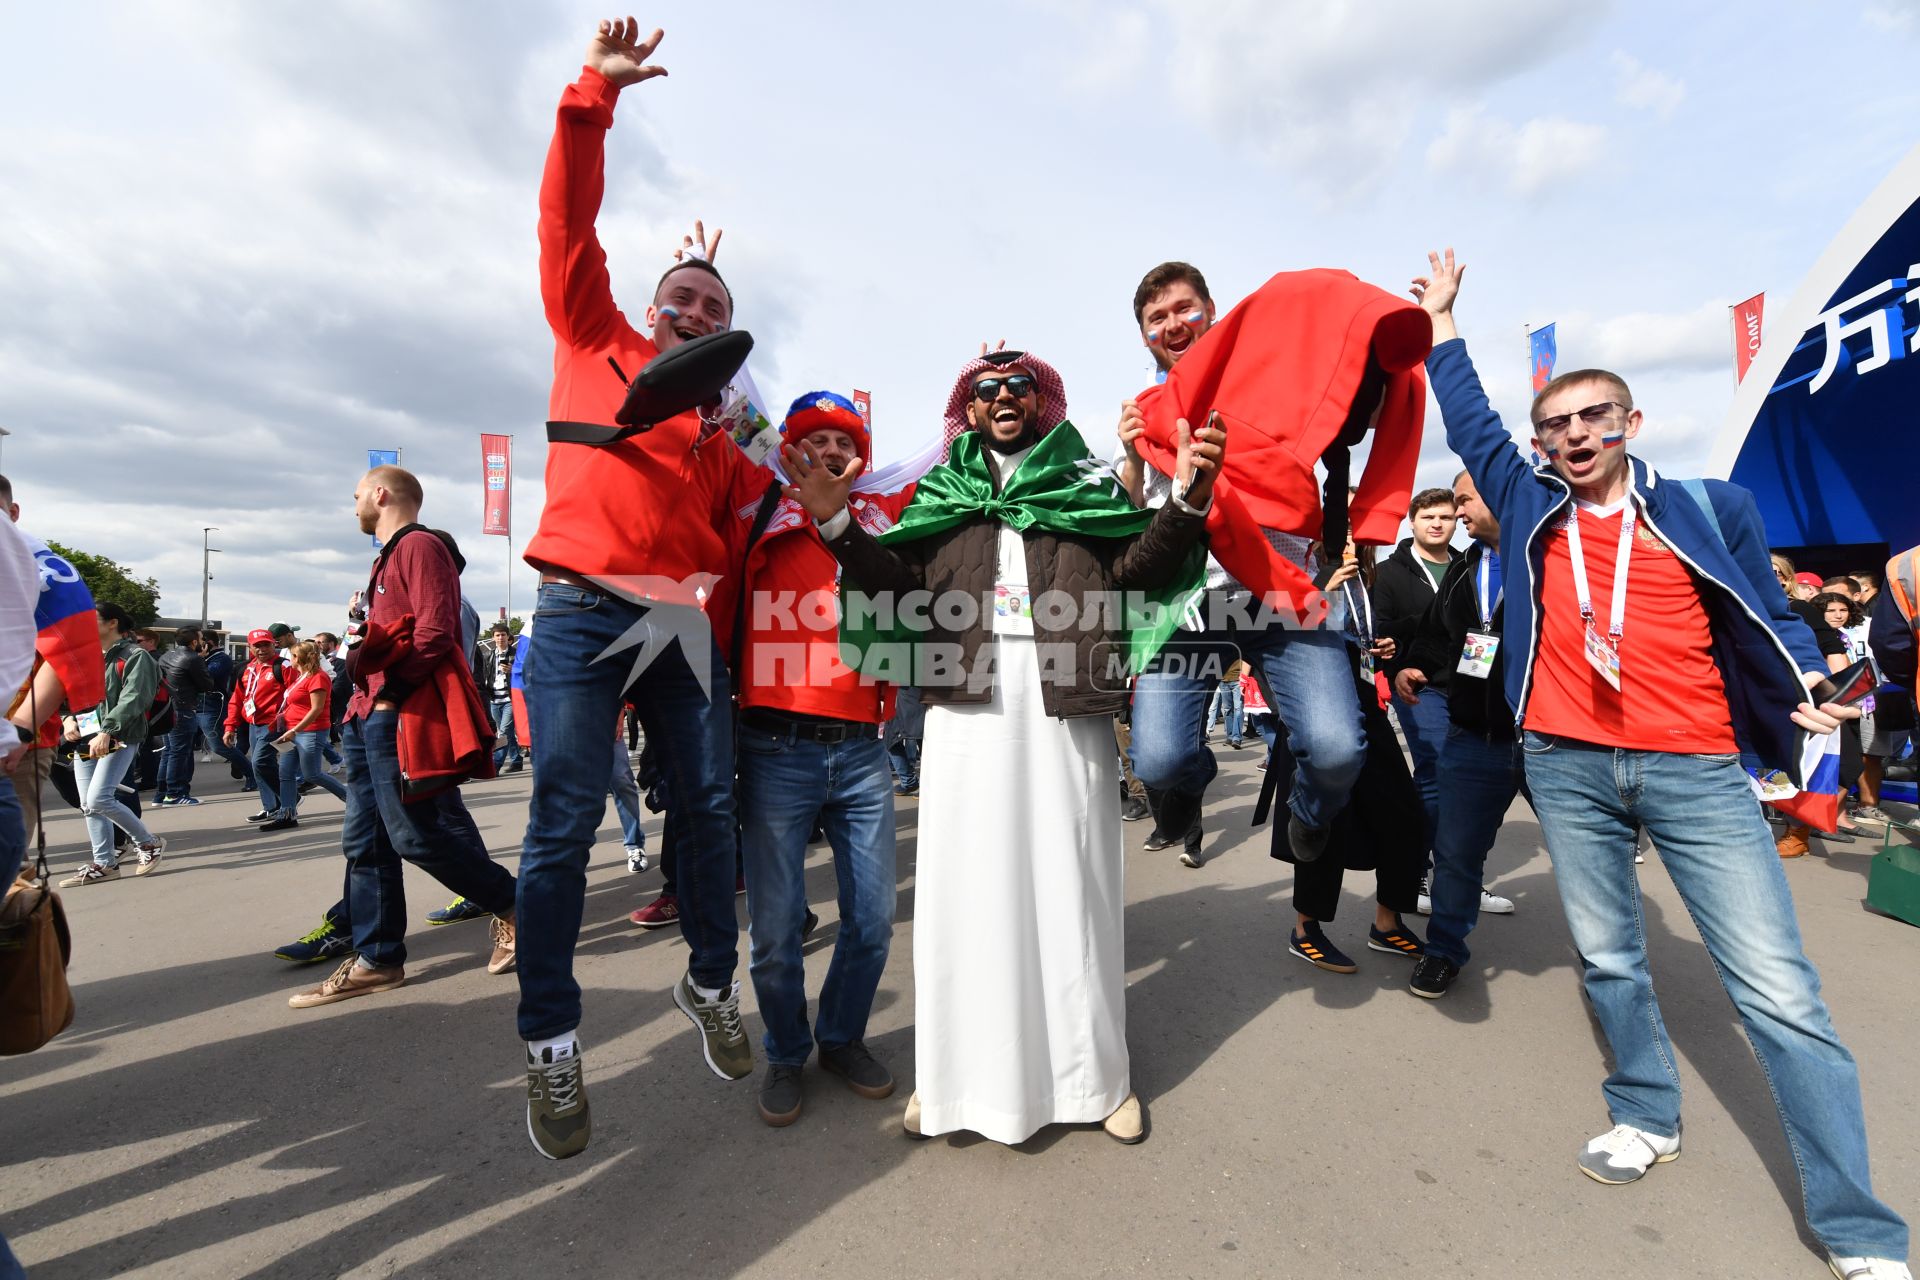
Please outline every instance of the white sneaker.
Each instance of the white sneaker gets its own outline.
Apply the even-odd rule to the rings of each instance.
[[[165,838],[156,837],[150,844],[136,845],[136,859],[135,876],[146,876],[157,869],[166,845]]]
[[[630,845],[625,848],[627,863],[627,869],[630,874],[639,874],[648,870],[650,863],[644,847]]]
[[[1636,1181],[1643,1176],[1653,1164],[1670,1162],[1680,1155],[1680,1136],[1662,1137],[1622,1123],[1589,1141],[1576,1158],[1581,1171],[1597,1181],[1611,1185],[1619,1185]]]
[[[1428,878],[1423,876],[1417,897],[1415,910],[1417,914],[1424,916],[1430,916],[1432,912],[1432,901],[1430,893],[1430,882]]]
[[[1516,908],[1513,901],[1502,896],[1494,894],[1483,888],[1481,898],[1480,908],[1483,913],[1496,914],[1513,914]]]
[[[1912,1273],[1906,1263],[1883,1258],[1828,1256],[1830,1270],[1838,1280],[1912,1280]]]
[[[203,764],[209,764],[213,762],[214,758],[213,754],[209,751],[204,751],[199,754],[199,762]]]

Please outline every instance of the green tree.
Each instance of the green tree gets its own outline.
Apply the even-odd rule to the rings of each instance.
[[[506,623],[511,633],[516,636],[521,635],[524,625],[523,620],[517,615],[506,618]]]
[[[158,617],[159,584],[154,578],[138,579],[124,566],[108,558],[87,553],[50,541],[49,547],[72,564],[96,601],[117,604],[133,617],[136,626],[151,626]]]

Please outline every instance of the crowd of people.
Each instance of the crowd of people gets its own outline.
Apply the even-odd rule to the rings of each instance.
[[[1820,580],[1771,557],[1751,495],[1729,483],[1666,478],[1630,450],[1642,417],[1623,378],[1596,368],[1561,374],[1533,398],[1528,458],[1489,404],[1452,317],[1464,270],[1447,250],[1393,308],[1338,281],[1304,285],[1310,306],[1419,327],[1418,352],[1393,358],[1379,337],[1289,353],[1342,373],[1303,520],[1265,519],[1251,497],[1260,437],[1231,411],[1184,417],[1193,359],[1218,388],[1276,364],[1257,321],[1220,326],[1206,277],[1185,261],[1158,264],[1136,286],[1132,317],[1161,379],[1121,406],[1118,456],[1098,458],[1069,420],[1062,374],[1032,350],[986,349],[962,363],[945,403],[941,460],[908,481],[875,469],[869,420],[847,395],[809,391],[784,415],[778,468],[752,463],[698,410],[547,453],[547,503],[525,557],[542,575],[532,625],[478,633],[454,539],[421,523],[422,485],[395,465],[369,470],[353,494],[359,526],[382,546],[340,636],[252,630],[242,668],[190,629],[156,659],[121,609],[96,605],[98,650],[80,653],[71,568],[40,546],[39,658],[12,716],[27,740],[11,763],[30,832],[57,752],[69,754],[92,855],[63,888],[154,872],[167,852],[122,779],[156,742],[155,806],[191,805],[196,744],[258,794],[261,831],[298,826],[303,790],[342,800],[343,893],[281,957],[334,965],[295,1010],[379,995],[406,982],[404,861],[457,894],[431,921],[488,920],[488,972],[517,975],[531,1144],[552,1160],[579,1155],[592,1138],[575,960],[591,851],[612,795],[630,872],[648,869],[640,806],[664,809],[663,890],[633,922],[681,929],[689,960],[672,993],[714,1075],[743,1081],[756,1067],[740,1006],[738,892],[751,922],[747,967],[764,1027],[757,1111],[770,1127],[799,1119],[812,1061],[864,1099],[890,1098],[895,1075],[864,1043],[895,925],[895,798],[919,797],[913,981],[916,1077],[901,1122],[916,1139],[962,1130],[1017,1144],[1051,1123],[1095,1123],[1123,1144],[1149,1135],[1127,1045],[1122,822],[1153,822],[1144,846],[1203,866],[1217,719],[1233,751],[1256,741],[1274,857],[1294,865],[1289,954],[1332,974],[1359,969],[1332,929],[1346,871],[1374,875],[1366,948],[1407,964],[1410,994],[1438,1000],[1464,979],[1479,916],[1515,910],[1486,884],[1486,858],[1517,796],[1537,816],[1613,1070],[1601,1087],[1610,1127],[1574,1149],[1577,1168],[1599,1183],[1631,1183],[1681,1153],[1680,1088],[1638,926],[1643,839],[1684,897],[1760,1060],[1800,1173],[1807,1221],[1842,1279],[1906,1277],[1907,1225],[1872,1192],[1859,1083],[1801,946],[1782,860],[1806,853],[1809,827],[1770,831],[1742,757],[1806,785],[1807,742],[1838,732],[1851,747],[1850,806],[1830,840],[1887,822],[1877,787],[1907,748],[1914,670],[1913,566]],[[651,37],[629,20],[601,23],[579,79],[564,91],[540,193],[541,294],[557,346],[549,417],[557,424],[614,423],[632,370],[735,322],[735,298],[708,251],[680,257],[658,280],[637,329],[615,305],[597,223],[608,134],[621,93],[658,75]],[[1449,486],[1384,499],[1373,466],[1349,488],[1345,449],[1419,419],[1425,367],[1459,471]],[[459,787],[529,766],[533,777],[517,875],[490,857]],[[831,849],[839,924],[825,977],[811,1003],[801,945],[816,923],[803,878],[810,843]],[[1862,660],[1873,665],[1873,717],[1826,679]],[[1412,536],[1375,557],[1404,517]],[[630,724],[647,743],[636,778]]]

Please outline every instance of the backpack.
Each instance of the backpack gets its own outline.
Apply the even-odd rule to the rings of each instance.
[[[174,727],[176,718],[168,687],[163,679],[157,679],[155,695],[147,710],[146,741],[165,737]],[[115,662],[116,673],[124,678],[125,667],[128,659],[122,658]]]

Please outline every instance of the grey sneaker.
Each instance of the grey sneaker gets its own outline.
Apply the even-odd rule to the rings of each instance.
[[[1889,815],[1877,806],[1863,806],[1855,807],[1848,816],[1856,822],[1862,822],[1876,824],[1885,827],[1890,821]]]
[[[578,1155],[587,1145],[591,1134],[590,1112],[583,1074],[583,1058],[577,1039],[567,1047],[543,1049],[538,1057],[530,1050],[527,1056],[527,1132],[538,1153],[549,1159],[558,1160]]]
[[[771,1127],[787,1127],[799,1119],[803,1106],[802,1067],[770,1063],[759,1092],[758,1107],[763,1120]]]
[[[895,1081],[888,1069],[873,1056],[861,1040],[840,1046],[820,1049],[821,1066],[830,1073],[841,1077],[853,1091],[865,1098],[877,1100],[891,1096],[895,1089]]]
[[[701,1035],[703,1056],[711,1070],[722,1079],[737,1080],[749,1076],[753,1068],[752,1051],[742,1026],[739,1010],[739,982],[732,982],[725,993],[712,1000],[704,1000],[694,988],[688,974],[683,973],[673,991],[674,1002],[695,1025]]]
[[[1665,1138],[1622,1123],[1589,1141],[1576,1157],[1580,1170],[1594,1180],[1613,1186],[1638,1181],[1654,1164],[1670,1162],[1678,1158],[1681,1147],[1679,1135]]]

